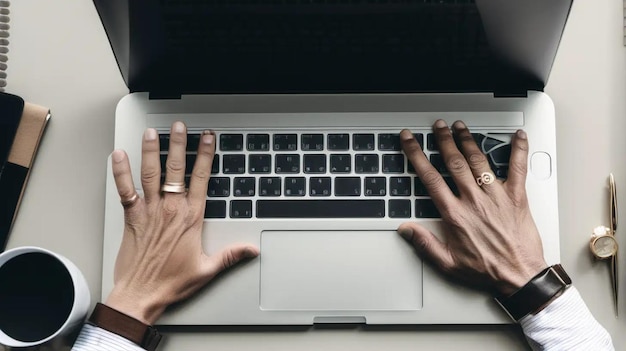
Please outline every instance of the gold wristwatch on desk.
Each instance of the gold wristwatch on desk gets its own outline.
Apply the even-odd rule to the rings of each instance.
[[[590,241],[590,250],[597,259],[604,260],[608,260],[610,263],[611,278],[613,293],[615,312],[617,318],[618,314],[618,263],[617,259],[618,251],[618,243],[615,236],[617,228],[617,201],[615,180],[613,174],[609,174],[609,206],[610,216],[609,217],[610,227],[600,226],[594,228]]]

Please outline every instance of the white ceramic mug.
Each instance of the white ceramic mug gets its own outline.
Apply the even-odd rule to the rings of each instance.
[[[84,321],[90,307],[90,293],[84,276],[72,262],[63,256],[38,247],[19,247],[0,254],[0,344],[11,347],[28,347],[43,344],[58,336],[65,335],[77,329]]]

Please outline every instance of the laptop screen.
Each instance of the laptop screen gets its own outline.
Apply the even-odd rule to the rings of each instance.
[[[118,46],[114,27],[106,23],[127,19],[128,33],[118,33],[118,38],[128,34],[128,63],[120,62],[120,66],[131,91],[203,93],[420,92],[446,92],[543,89],[557,46],[571,0],[550,1],[561,5],[558,10],[564,15],[551,18],[552,27],[549,32],[534,37],[531,47],[544,48],[545,37],[557,38],[547,56],[530,65],[541,68],[534,71],[497,51],[504,47],[497,42],[511,39],[492,34],[507,26],[507,16],[523,15],[533,20],[532,26],[539,27],[535,13],[545,13],[545,1],[476,0],[191,0],[129,1],[124,9],[111,9],[111,2],[95,0],[114,48]],[[125,59],[116,51],[118,62]],[[512,28],[519,33],[525,28]]]

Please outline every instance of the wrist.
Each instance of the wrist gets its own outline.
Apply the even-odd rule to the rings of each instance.
[[[142,348],[148,351],[155,351],[162,337],[155,328],[106,305],[98,303],[88,320],[87,323],[117,335],[130,341]]]
[[[166,307],[165,304],[153,301],[144,297],[137,297],[124,291],[118,290],[114,288],[105,301],[105,305],[136,319],[148,325],[153,325],[163,313]]]
[[[496,288],[499,296],[509,296],[511,295],[523,287],[541,272],[547,269],[549,265],[544,261],[533,264],[528,264],[524,266],[520,266],[518,270],[507,275],[497,284]]]
[[[542,310],[562,294],[571,285],[572,281],[560,264],[548,267],[535,276],[526,284],[512,294],[496,297],[496,301],[504,308],[511,318],[517,321],[528,315],[535,314]]]

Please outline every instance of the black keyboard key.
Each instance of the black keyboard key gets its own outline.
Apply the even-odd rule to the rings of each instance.
[[[235,177],[233,185],[233,195],[237,197],[241,197],[254,196],[255,194],[255,184],[256,180],[252,177]]]
[[[399,134],[378,134],[378,149],[381,151],[398,151],[402,149],[400,141]]]
[[[410,160],[408,160],[407,165],[407,172],[412,174],[416,174],[415,168],[414,167]]]
[[[300,154],[276,154],[275,157],[275,173],[299,173],[300,169]]]
[[[230,218],[252,218],[252,200],[232,200],[230,203]]]
[[[414,195],[417,196],[429,196],[428,192],[426,188],[422,182],[418,177],[414,177]],[[458,188],[451,177],[447,176],[442,177],[453,193],[458,196],[459,192]]]
[[[335,196],[360,196],[361,192],[361,181],[360,177],[336,177],[334,186]]]
[[[220,134],[220,151],[239,151],[243,150],[243,134]]]
[[[330,173],[350,173],[351,169],[351,155],[347,154],[331,154],[330,157]]]
[[[187,143],[186,150],[189,151],[195,152],[198,150],[201,136],[201,134],[188,134],[187,137]]]
[[[284,186],[285,188],[284,192],[285,196],[304,196],[306,193],[306,179],[303,177],[286,177]]]
[[[226,197],[230,196],[230,178],[224,177],[210,177],[208,184],[208,188],[207,195],[210,197]]]
[[[213,161],[211,170],[211,174],[215,174],[219,173],[220,165],[220,158],[219,154],[215,154],[213,158]]]
[[[306,173],[318,174],[321,173],[326,173],[326,155],[322,154],[305,154],[303,164],[305,174]]]
[[[429,196],[429,194],[426,188],[420,178],[416,177],[414,177],[414,195],[417,196]]]
[[[256,204],[256,216],[259,218],[383,218],[385,215],[385,204],[384,200],[258,200]]]
[[[410,177],[390,177],[389,191],[391,196],[411,196],[411,181]]]
[[[320,151],[324,150],[324,138],[323,134],[301,134],[301,150],[306,151]]]
[[[186,175],[190,175],[192,173],[195,163],[197,156],[197,154],[186,154],[185,163],[185,173]]]
[[[433,133],[428,133],[427,136],[427,149],[431,151],[438,151],[438,146]]]
[[[416,199],[415,202],[415,218],[440,218],[441,216],[439,212],[432,201],[433,200],[427,199]]]
[[[310,177],[310,185],[309,189],[310,196],[331,196],[331,177]]]
[[[375,141],[374,134],[353,134],[353,150],[358,151],[369,151],[375,149]]]
[[[226,154],[228,155],[222,155],[223,171],[224,174],[241,174],[245,173],[245,155],[241,154],[241,155]]]
[[[281,178],[277,177],[261,177],[259,180],[259,196],[281,196]]]
[[[405,158],[403,154],[387,154],[383,156],[383,173],[404,173],[404,168]]]
[[[265,154],[249,154],[249,173],[257,174],[260,173],[271,173],[271,155]]]
[[[378,173],[379,169],[379,156],[375,154],[356,154],[355,157],[355,173]]]
[[[169,148],[170,134],[159,134],[159,145],[160,151],[168,151]]]
[[[444,180],[450,189],[454,194],[458,196],[460,194],[458,188],[455,183],[452,177],[443,177]]]
[[[496,177],[502,179],[506,179],[508,176],[508,166],[500,166],[502,167],[497,167],[494,169],[493,170]]]
[[[440,155],[442,154],[431,154],[430,157],[430,161],[434,168],[436,168],[439,172],[443,174],[447,174],[449,172],[448,171],[442,156]]]
[[[273,150],[278,151],[293,151],[297,150],[297,134],[274,134],[273,139],[274,143]]]
[[[511,152],[511,145],[504,145],[499,147],[491,149],[493,150],[486,155],[492,167],[491,168],[510,164],[509,163]]]
[[[226,218],[226,201],[222,200],[207,200],[206,202],[204,218]]]
[[[349,134],[328,134],[328,150],[348,150],[349,148]]]
[[[247,151],[269,151],[269,134],[247,134]]]
[[[482,150],[482,142],[485,137],[486,136],[480,133],[471,133],[475,141],[479,148],[480,149]],[[483,151],[484,153],[484,150]]]
[[[419,144],[422,149],[424,148],[424,138],[422,133],[414,133],[413,135],[416,140],[417,140]]]
[[[505,145],[507,145],[507,143],[498,139],[494,138],[490,136],[484,136],[479,145],[483,153],[489,153],[496,149],[496,148],[501,147]],[[476,141],[476,136],[475,139]]]
[[[389,201],[388,208],[388,214],[390,218],[411,218],[411,200],[402,200],[394,199]]]
[[[386,177],[366,177],[364,181],[364,196],[386,196]]]

